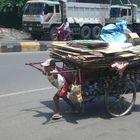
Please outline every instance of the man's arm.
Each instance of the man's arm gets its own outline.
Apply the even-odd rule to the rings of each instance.
[[[64,24],[63,24],[56,29],[62,29],[64,26]]]

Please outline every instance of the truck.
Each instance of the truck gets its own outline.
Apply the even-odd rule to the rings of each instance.
[[[138,8],[136,4],[134,4],[128,3],[130,4],[118,5],[111,5],[110,10],[110,14],[109,19],[104,19],[106,20],[105,23],[107,24],[114,23],[118,20],[125,20],[127,22],[128,28],[133,32],[137,32],[140,36],[140,8]]]
[[[74,36],[77,36],[83,39],[98,39],[100,36],[101,31],[102,27],[108,24],[113,23],[120,19],[126,20],[131,31],[139,33],[140,31],[140,9],[138,8],[136,4],[113,5],[109,4],[93,3],[92,0],[89,2],[82,0],[82,2],[77,2],[77,0],[29,0],[25,5],[22,21],[23,29],[28,32],[31,33],[33,39],[40,39],[43,35],[51,40],[53,40],[53,34],[57,27],[58,27],[62,24],[65,19],[66,18],[67,18]]]
[[[45,35],[47,37],[51,40],[53,40],[53,33],[57,27],[61,25],[63,21],[67,18],[69,23],[70,23],[70,28],[74,35],[75,36],[80,36],[80,38],[85,39],[93,38],[97,39],[99,37],[101,29],[105,24],[105,19],[109,18],[109,9],[110,5],[108,4],[100,4],[92,3],[76,2],[76,0],[65,0],[67,1],[61,0],[56,1],[48,0],[29,0],[25,5],[22,21],[23,29],[28,32],[31,33],[32,37],[38,39]]]

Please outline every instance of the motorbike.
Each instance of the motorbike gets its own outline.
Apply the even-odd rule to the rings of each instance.
[[[53,40],[63,41],[67,40],[65,41],[70,40],[74,39],[72,38],[73,34],[73,32],[71,31],[64,31],[63,28],[59,29],[61,28],[56,28],[56,29],[53,34]]]

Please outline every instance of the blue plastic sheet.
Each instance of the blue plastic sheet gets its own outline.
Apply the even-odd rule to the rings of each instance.
[[[126,42],[127,38],[128,37],[124,34],[124,30],[127,29],[127,22],[124,20],[119,20],[115,23],[117,24],[109,24],[105,26],[102,28],[100,37],[101,39],[102,40],[106,42]]]

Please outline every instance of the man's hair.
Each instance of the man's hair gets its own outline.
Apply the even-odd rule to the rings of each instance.
[[[51,60],[50,62],[50,66],[56,66],[55,60]]]

